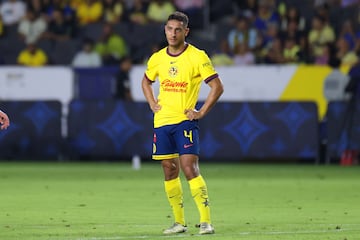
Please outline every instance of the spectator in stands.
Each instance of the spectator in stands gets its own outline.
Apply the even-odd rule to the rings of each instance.
[[[312,26],[308,34],[308,40],[310,49],[309,49],[315,58],[321,55],[322,55],[324,47],[327,43],[333,43],[335,40],[335,35],[334,31],[331,26],[327,24],[324,18],[318,15],[315,15],[312,20]]]
[[[136,24],[146,24],[147,22],[147,15],[146,17],[147,9],[147,5],[141,0],[134,0],[134,2],[133,6],[129,9],[129,16],[128,16],[130,21]]]
[[[329,43],[324,46],[324,47],[322,55],[317,56],[315,59],[314,64],[319,65],[328,65],[331,58],[336,55],[336,49],[335,44],[331,43]]]
[[[71,6],[77,2],[73,0],[72,1],[54,0],[49,0],[51,1],[44,5],[44,12],[46,16],[47,21],[52,21],[54,17],[54,11],[61,10],[62,12],[63,17],[68,24],[72,26],[73,29],[75,29],[77,24],[76,23],[77,19],[75,17],[75,9]]]
[[[85,39],[83,42],[81,51],[80,51],[75,55],[73,60],[72,62],[72,66],[77,67],[99,67],[102,65],[102,61],[100,56],[94,49],[94,42],[90,39]]]
[[[26,11],[26,6],[24,2],[20,0],[8,0],[6,1],[2,1],[1,5],[0,6],[0,13],[2,21],[5,26],[17,24],[25,15]]]
[[[27,3],[27,7],[28,9],[32,9],[35,13],[35,14],[41,16],[39,15],[43,14],[45,5],[46,5],[46,0],[45,1],[43,0],[28,0]]]
[[[26,43],[33,43],[39,40],[42,36],[42,35],[46,30],[47,26],[47,22],[37,13],[32,9],[28,9],[27,12],[26,17],[20,21],[18,28],[18,32],[20,36],[24,41]]]
[[[203,13],[205,5],[205,0],[174,0],[174,2],[176,9],[181,11],[188,15],[191,25],[190,27],[193,29],[199,29],[204,27],[204,15]]]
[[[230,15],[230,19],[235,13],[234,9],[233,4],[232,5],[233,0],[208,0],[210,22],[218,23],[221,22],[227,22]]]
[[[70,5],[71,8],[73,9],[77,9],[81,6],[80,5],[84,3],[84,0],[67,0],[65,1],[69,1]],[[60,1],[64,2],[63,1],[63,0],[59,0]],[[56,0],[54,0],[56,1],[58,1]]]
[[[85,0],[79,4],[77,10],[76,8],[76,13],[78,21],[80,25],[85,25],[91,23],[99,22],[100,21],[103,14],[103,6],[99,0]]]
[[[257,58],[259,58],[261,59],[265,57],[272,47],[275,40],[279,39],[279,36],[278,25],[274,23],[269,23],[266,31],[262,34],[261,43],[261,47],[257,54]]]
[[[124,18],[126,10],[126,8],[123,1],[119,0],[105,0],[102,2],[103,6],[103,18],[104,22],[114,24],[122,21]]]
[[[48,60],[47,56],[44,51],[37,47],[35,43],[29,43],[25,49],[21,51],[17,59],[17,63],[20,65],[28,66],[30,67],[34,67],[43,66],[47,64]]]
[[[126,56],[121,59],[121,60],[119,64],[119,70],[117,74],[116,75],[116,85],[115,98],[127,101],[132,101],[133,99],[131,93],[130,84],[130,78],[129,74],[132,68],[132,60],[130,57]]]
[[[258,10],[254,23],[255,28],[261,33],[265,33],[270,23],[277,25],[281,24],[280,23],[280,18],[279,14],[275,11],[275,2],[272,0],[259,0],[259,3]]]
[[[280,38],[276,38],[272,43],[271,47],[268,50],[265,55],[263,59],[263,63],[268,64],[280,64],[284,63],[283,48]]]
[[[70,39],[74,36],[74,32],[75,30],[72,24],[70,23],[64,18],[62,9],[54,9],[52,12],[52,16],[47,28],[47,29],[43,35],[43,37],[48,39],[57,41],[62,40],[66,40]]]
[[[320,5],[316,7],[313,11],[315,14],[321,16],[325,21],[325,25],[329,25],[333,30],[337,36],[334,38],[337,38],[339,33],[340,33],[341,26],[346,18],[351,18],[351,15],[343,9],[342,9],[341,5],[340,0],[330,0],[332,1],[327,0],[327,1]]]
[[[348,95],[345,91],[345,89],[350,79],[349,76],[348,76],[340,71],[339,68],[341,64],[341,60],[333,56],[332,56],[329,61],[329,65],[332,69],[331,73],[326,77],[324,83],[323,88],[323,92],[324,96],[328,102],[331,101],[339,101],[346,100],[348,99]]]
[[[359,61],[351,67],[348,73],[348,74],[351,78],[356,77],[356,78],[360,78],[360,53],[358,53],[358,57]],[[358,88],[357,90],[359,91],[358,93],[360,94],[360,86],[360,82],[357,82],[357,86]],[[360,97],[360,96],[359,94],[358,97]]]
[[[299,54],[299,62],[302,63],[308,63],[306,64],[314,63],[314,59],[312,54],[310,51],[310,45],[308,41],[307,32],[305,31],[301,32],[298,36],[295,36],[296,41],[297,39],[297,44],[298,44],[300,48]],[[290,27],[291,24],[290,23],[288,27]],[[287,35],[290,37],[291,37],[291,35]]]
[[[255,63],[255,58],[254,54],[250,51],[246,43],[242,42],[244,43],[238,43],[235,48],[234,53],[233,62],[234,60],[234,65],[238,66],[251,65]]]
[[[284,63],[298,63],[299,61],[299,56],[300,48],[295,39],[290,37],[285,40],[283,53],[284,59]]]
[[[349,44],[349,48],[352,50],[356,49],[355,48],[356,40],[356,34],[354,28],[354,27],[351,20],[348,19],[344,21],[342,25],[339,33],[338,38],[345,38],[346,40]]]
[[[120,59],[128,54],[128,50],[127,45],[124,39],[119,35],[115,33],[114,32],[112,26],[109,24],[105,24],[103,28],[103,33],[100,39],[97,43],[95,47],[96,52],[98,52],[102,58],[102,62],[106,65],[111,65],[118,64],[118,63]]]
[[[359,58],[360,54],[360,31],[356,33],[355,45],[354,50],[357,54]]]
[[[230,31],[228,35],[228,43],[230,47],[231,50],[233,51],[238,43],[246,43],[248,46],[250,50],[254,50],[257,46],[258,42],[258,34],[256,30],[252,28],[249,28],[249,23],[247,18],[243,17],[240,17],[236,19],[235,28]]]
[[[234,64],[234,61],[232,57],[232,51],[231,51],[227,40],[225,39],[224,39],[220,42],[220,46],[218,51],[214,53],[211,57],[211,62],[212,62],[214,66],[230,66]]]
[[[236,4],[240,12],[240,15],[245,16],[249,18],[251,18],[255,17],[258,11],[258,0],[247,0],[243,1],[233,0],[233,3]]]
[[[266,30],[263,34],[262,41],[262,46],[264,49],[268,49],[272,44],[274,40],[280,37],[279,30],[279,28],[277,24],[273,23],[269,23]]]
[[[2,20],[0,18],[0,38],[3,34],[3,31],[4,29]]]
[[[300,45],[302,42],[306,41],[306,37],[303,31],[299,30],[298,23],[298,22],[293,20],[289,20],[286,25],[287,25],[287,28],[283,31],[280,32],[279,35],[283,43],[286,39],[291,38],[295,39],[296,43]]]
[[[341,64],[344,65],[351,66],[357,63],[358,59],[356,52],[350,49],[350,44],[346,38],[344,37],[342,37],[338,39],[336,44],[337,50],[336,57],[341,60]]]
[[[280,25],[280,30],[284,32],[286,32],[289,26],[289,23],[292,22],[292,24],[295,24],[297,28],[296,30],[302,32],[300,31],[304,31],[306,26],[306,21],[304,17],[300,15],[299,9],[293,6],[291,6],[286,10],[286,14],[285,17],[281,20]]]
[[[0,110],[0,125],[1,125],[0,129],[3,130],[7,129],[10,125],[10,121],[8,115],[4,112]]]
[[[166,22],[168,16],[176,10],[175,6],[173,5],[171,1],[167,0],[155,0],[151,1],[148,7],[147,13],[147,17],[151,22],[160,23]]]

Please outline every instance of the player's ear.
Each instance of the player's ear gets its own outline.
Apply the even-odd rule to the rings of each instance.
[[[186,28],[185,31],[185,37],[187,37],[189,33],[190,29],[188,28]]]

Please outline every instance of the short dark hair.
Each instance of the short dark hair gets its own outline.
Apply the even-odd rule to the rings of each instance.
[[[341,59],[339,59],[339,58],[335,56],[331,56],[329,60],[328,61],[328,65],[333,68],[339,68],[341,65]]]
[[[170,15],[169,16],[167,21],[172,20],[177,20],[183,23],[184,27],[188,28],[189,19],[187,15],[181,12],[177,11],[175,12]]]

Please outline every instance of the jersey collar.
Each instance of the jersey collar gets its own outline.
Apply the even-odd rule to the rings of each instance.
[[[166,51],[169,56],[176,57],[180,55],[186,50],[189,45],[186,41],[185,43],[185,47],[180,53],[176,54],[171,54],[169,51],[168,46],[166,50]]]

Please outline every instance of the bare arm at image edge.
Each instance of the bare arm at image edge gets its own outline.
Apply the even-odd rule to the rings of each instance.
[[[3,130],[7,129],[9,127],[10,123],[10,122],[9,118],[7,114],[0,110],[0,125],[1,125],[0,129]]]

